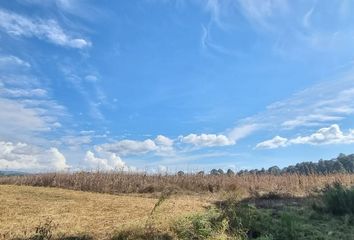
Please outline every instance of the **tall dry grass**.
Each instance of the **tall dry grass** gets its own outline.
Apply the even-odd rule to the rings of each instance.
[[[348,186],[354,184],[354,175],[350,174],[304,175],[293,174],[276,176],[268,174],[258,175],[234,175],[230,176],[226,175],[204,175],[192,174],[178,175],[133,173],[121,172],[78,172],[74,173],[50,173],[22,176],[0,177],[0,184],[8,184],[51,187],[56,187],[68,189],[94,192],[115,194],[126,193],[148,193],[161,192],[167,189],[172,189],[183,192],[198,192],[196,193],[231,191],[238,191],[245,194],[254,192],[281,192],[290,193],[294,195],[305,195],[316,189],[321,189],[327,184],[338,182]]]

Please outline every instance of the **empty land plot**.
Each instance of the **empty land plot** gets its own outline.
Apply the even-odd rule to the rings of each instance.
[[[0,236],[4,237],[25,236],[33,233],[35,227],[42,223],[47,219],[51,219],[56,224],[55,233],[69,235],[87,234],[98,239],[103,239],[108,235],[120,230],[144,225],[150,213],[158,199],[147,195],[114,195],[67,190],[55,188],[32,187],[28,186],[0,185]],[[209,205],[209,201],[204,197],[180,195],[181,196],[173,196],[163,203],[156,211],[154,215],[154,221],[161,230],[167,230],[170,223],[179,217],[184,215],[203,211],[205,207]]]

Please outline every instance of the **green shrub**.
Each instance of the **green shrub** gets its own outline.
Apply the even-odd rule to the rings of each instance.
[[[323,191],[318,203],[313,204],[313,208],[318,211],[323,212],[330,213],[334,215],[339,215],[354,214],[354,188],[349,189],[344,187],[341,183],[337,182],[330,186],[328,185]]]

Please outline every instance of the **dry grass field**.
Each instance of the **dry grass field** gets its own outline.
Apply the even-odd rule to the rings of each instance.
[[[157,174],[150,175],[142,173],[110,172],[78,172],[74,173],[52,173],[32,175],[20,176],[0,177],[0,184],[6,184],[53,187],[75,190],[113,194],[148,193],[158,193],[168,189],[172,189],[180,193],[203,193],[236,192],[246,197],[249,193],[260,192],[272,192],[291,193],[292,195],[301,196],[307,195],[315,189],[321,189],[326,185],[337,181],[347,186],[354,186],[354,174],[341,173],[322,175],[309,175],[287,174],[278,176],[270,174],[264,174],[258,175],[254,174],[240,175],[212,175],[186,174],[181,176],[177,175]]]
[[[146,221],[157,200],[157,199],[148,195],[112,195],[51,188],[34,187],[28,186],[0,185],[0,239],[10,239],[14,237],[25,237],[33,233],[34,228],[47,219],[51,219],[57,226],[54,232],[58,234],[73,235],[87,234],[97,239],[104,239],[116,231],[133,227],[145,224]],[[154,216],[154,221],[159,228],[166,230],[172,220],[187,214],[203,211],[204,207],[208,205],[210,201],[206,197],[188,196],[172,196],[158,208]]]
[[[148,229],[151,224],[157,232],[173,234],[179,233],[170,226],[176,226],[176,221],[186,216],[200,214],[210,214],[210,208],[217,206],[216,202],[232,197],[238,201],[246,198],[255,199],[265,196],[271,197],[284,196],[302,197],[306,198],[329,184],[336,182],[340,183],[344,186],[354,186],[354,174],[304,175],[272,175],[268,174],[258,175],[200,175],[196,174],[176,175],[149,175],[137,173],[96,173],[82,172],[80,173],[53,173],[22,176],[0,177],[0,239],[38,239],[32,237],[37,226],[51,220],[55,226],[52,230],[55,236],[80,236],[87,235],[91,237],[86,239],[142,239],[140,238],[115,238],[119,232],[126,230]],[[198,226],[202,226],[210,220],[197,217],[194,223]],[[170,193],[163,203],[158,204],[166,192]],[[342,221],[337,219],[334,226],[343,226]],[[347,234],[350,238],[354,229]],[[151,215],[152,210],[157,206],[156,211]],[[80,239],[78,238],[58,238],[61,239]],[[189,238],[187,233],[182,239]],[[40,238],[40,240],[57,238]]]

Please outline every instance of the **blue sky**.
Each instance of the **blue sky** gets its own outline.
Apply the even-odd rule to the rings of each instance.
[[[190,171],[217,168],[265,168],[275,165],[282,167],[302,161],[313,161],[335,157],[340,153],[353,153],[354,137],[353,123],[354,109],[354,3],[348,0],[337,1],[237,0],[169,0],[105,1],[63,0],[44,1],[37,0],[21,0],[0,2],[0,169],[31,171],[118,169],[165,171],[185,170]]]

